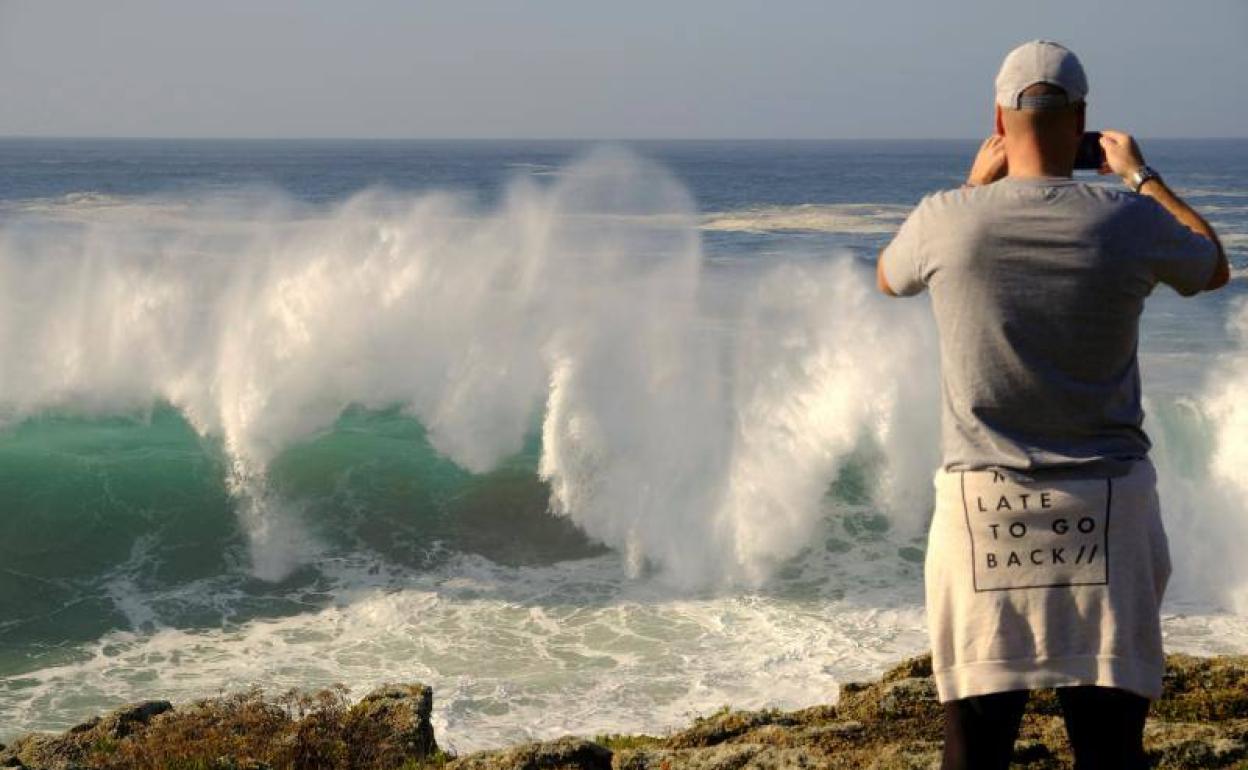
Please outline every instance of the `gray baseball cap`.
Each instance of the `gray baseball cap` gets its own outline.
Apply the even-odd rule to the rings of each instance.
[[[1074,53],[1059,43],[1046,40],[1034,40],[1016,47],[1005,57],[995,82],[997,104],[1008,109],[1054,109],[1083,101],[1088,91],[1087,79],[1081,63]],[[1023,96],[1022,92],[1027,88],[1038,83],[1046,83],[1062,88],[1065,94]]]

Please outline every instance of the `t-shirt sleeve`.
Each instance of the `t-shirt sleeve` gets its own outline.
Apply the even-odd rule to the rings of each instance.
[[[908,296],[919,293],[925,286],[922,242],[927,199],[923,199],[908,216],[891,242],[885,247],[880,257],[883,273],[890,289],[897,295]]]
[[[1195,232],[1183,224],[1158,203],[1146,197],[1152,212],[1152,237],[1146,247],[1150,267],[1156,279],[1171,286],[1181,295],[1189,296],[1202,290],[1208,285],[1217,266],[1218,258],[1217,248],[1213,241]]]

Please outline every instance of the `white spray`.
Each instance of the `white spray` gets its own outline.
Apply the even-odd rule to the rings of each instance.
[[[572,518],[586,533],[624,552],[635,575],[650,566],[679,586],[758,582],[811,542],[823,517],[822,497],[851,452],[867,440],[880,449],[878,504],[911,534],[920,532],[930,504],[930,480],[937,458],[938,387],[935,336],[925,302],[890,302],[874,293],[872,269],[846,255],[796,256],[711,269],[703,259],[697,213],[688,192],[663,168],[618,151],[601,151],[565,169],[548,188],[517,180],[494,210],[483,213],[456,196],[363,194],[331,210],[310,210],[268,195],[239,203],[76,200],[11,215],[0,236],[0,420],[13,421],[52,405],[94,411],[145,408],[158,399],[174,404],[200,433],[222,439],[256,576],[278,580],[318,549],[292,508],[269,490],[265,470],[281,450],[330,427],[346,406],[401,407],[423,423],[434,447],[470,471],[484,471],[519,449],[534,415],[543,411],[540,475],[550,483],[552,510]],[[1214,401],[1224,426],[1211,472],[1238,484],[1248,416],[1228,391]],[[1248,383],[1241,365],[1229,368],[1222,383]]]
[[[1215,604],[1239,614],[1248,613],[1248,564],[1241,552],[1248,539],[1248,427],[1248,405],[1243,397],[1248,388],[1248,302],[1238,301],[1228,319],[1233,340],[1239,343],[1223,353],[1205,376],[1203,386],[1188,399],[1166,405],[1155,404],[1148,411],[1166,416],[1150,430],[1156,444],[1154,452],[1159,472],[1159,489],[1175,569],[1168,595],[1181,600]]]

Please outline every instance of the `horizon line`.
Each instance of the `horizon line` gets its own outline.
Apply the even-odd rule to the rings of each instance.
[[[0,134],[0,141],[21,140],[78,141],[290,141],[311,142],[316,141],[379,142],[612,142],[895,142],[936,141],[983,141],[983,136],[963,137],[942,136],[924,137],[900,137],[896,136],[874,137],[734,137],[723,136],[685,137],[644,136],[634,137],[516,137],[490,136],[459,137],[437,136],[316,136],[238,135],[220,136],[186,135],[71,135]],[[1155,136],[1143,135],[1146,140],[1223,141],[1246,141],[1248,136]]]

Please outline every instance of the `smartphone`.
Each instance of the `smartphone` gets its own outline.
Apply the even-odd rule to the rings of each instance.
[[[1074,169],[1099,169],[1105,163],[1105,157],[1103,149],[1100,144],[1101,133],[1097,131],[1090,131],[1083,134],[1076,156]]]

